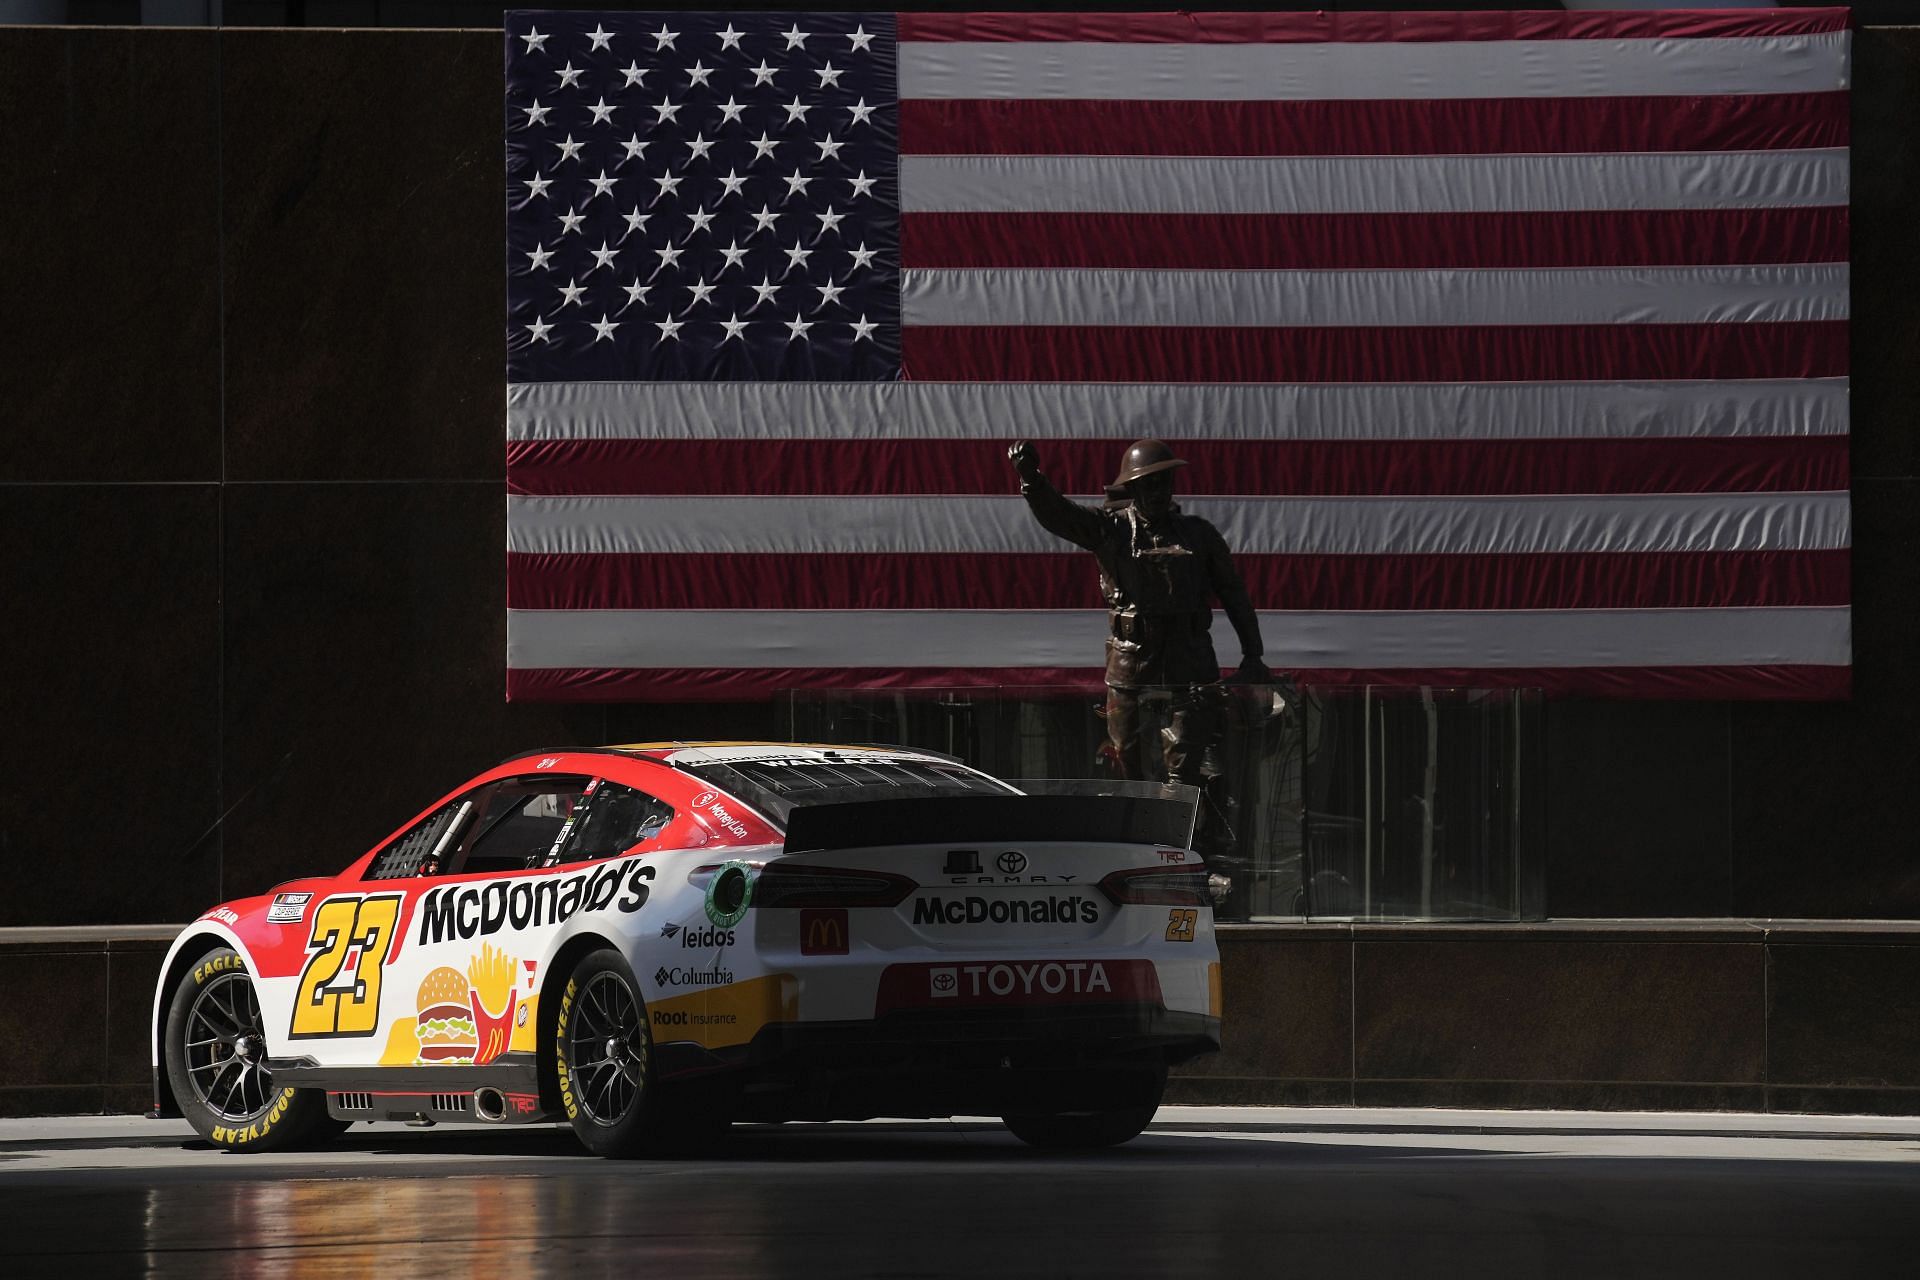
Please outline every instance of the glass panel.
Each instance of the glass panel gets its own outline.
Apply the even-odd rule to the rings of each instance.
[[[1227,685],[1217,748],[1207,755],[1207,802],[1215,817],[1195,837],[1214,874],[1220,920],[1303,918],[1509,920],[1541,917],[1544,852],[1538,838],[1541,700],[1537,690],[1335,688]],[[1104,696],[1054,688],[1010,687],[899,692],[794,691],[782,696],[794,741],[897,744],[945,752],[1002,779],[1107,779],[1109,788],[1130,786],[1115,779],[1107,743]],[[1164,734],[1187,691],[1155,688],[1140,696],[1141,773],[1165,779]]]

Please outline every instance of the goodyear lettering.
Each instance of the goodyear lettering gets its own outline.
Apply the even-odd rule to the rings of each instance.
[[[915,899],[913,918],[914,925],[1009,924],[1092,924],[1098,921],[1099,907],[1094,901],[1078,895],[1026,899],[989,899],[978,896],[959,898],[923,897]]]
[[[580,911],[599,911],[612,907],[624,913],[636,912],[647,902],[656,868],[631,858],[557,880],[448,885],[431,890],[420,903],[417,943],[421,945],[491,935],[508,926],[518,929],[558,924]]]
[[[577,1117],[577,1107],[565,1052],[555,1054],[559,1087],[564,1110],[570,1119]],[[570,979],[563,993],[557,1024],[559,1043],[565,1044],[574,996],[574,984]]]

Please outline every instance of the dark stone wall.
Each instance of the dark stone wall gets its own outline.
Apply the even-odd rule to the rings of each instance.
[[[0,29],[0,171],[25,198],[0,207],[0,259],[9,265],[8,305],[0,310],[0,394],[12,447],[0,454],[0,563],[5,563],[0,736],[0,858],[10,873],[0,926],[187,919],[212,902],[346,861],[476,769],[520,748],[649,737],[779,735],[783,722],[766,704],[598,708],[504,703],[502,209],[498,35],[491,32]],[[1920,29],[1860,31],[1855,109],[1855,701],[1845,705],[1554,702],[1547,712],[1547,909],[1552,915],[1920,917],[1920,863],[1902,815],[1920,760],[1920,700],[1910,625],[1920,593],[1920,487],[1906,399],[1919,317],[1909,241],[1920,167],[1910,121],[1920,100]]]

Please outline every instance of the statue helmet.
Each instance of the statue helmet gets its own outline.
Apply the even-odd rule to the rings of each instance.
[[[1174,456],[1170,446],[1161,440],[1149,438],[1137,441],[1128,448],[1122,458],[1118,474],[1113,484],[1115,488],[1147,476],[1187,465],[1185,461]]]

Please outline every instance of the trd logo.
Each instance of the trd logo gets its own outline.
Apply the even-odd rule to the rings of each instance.
[[[802,908],[800,912],[801,955],[844,955],[849,953],[850,934],[847,913],[844,908]]]
[[[688,1014],[684,1011],[666,1011],[654,1010],[651,1017],[654,1026],[682,1026],[688,1023]]]

